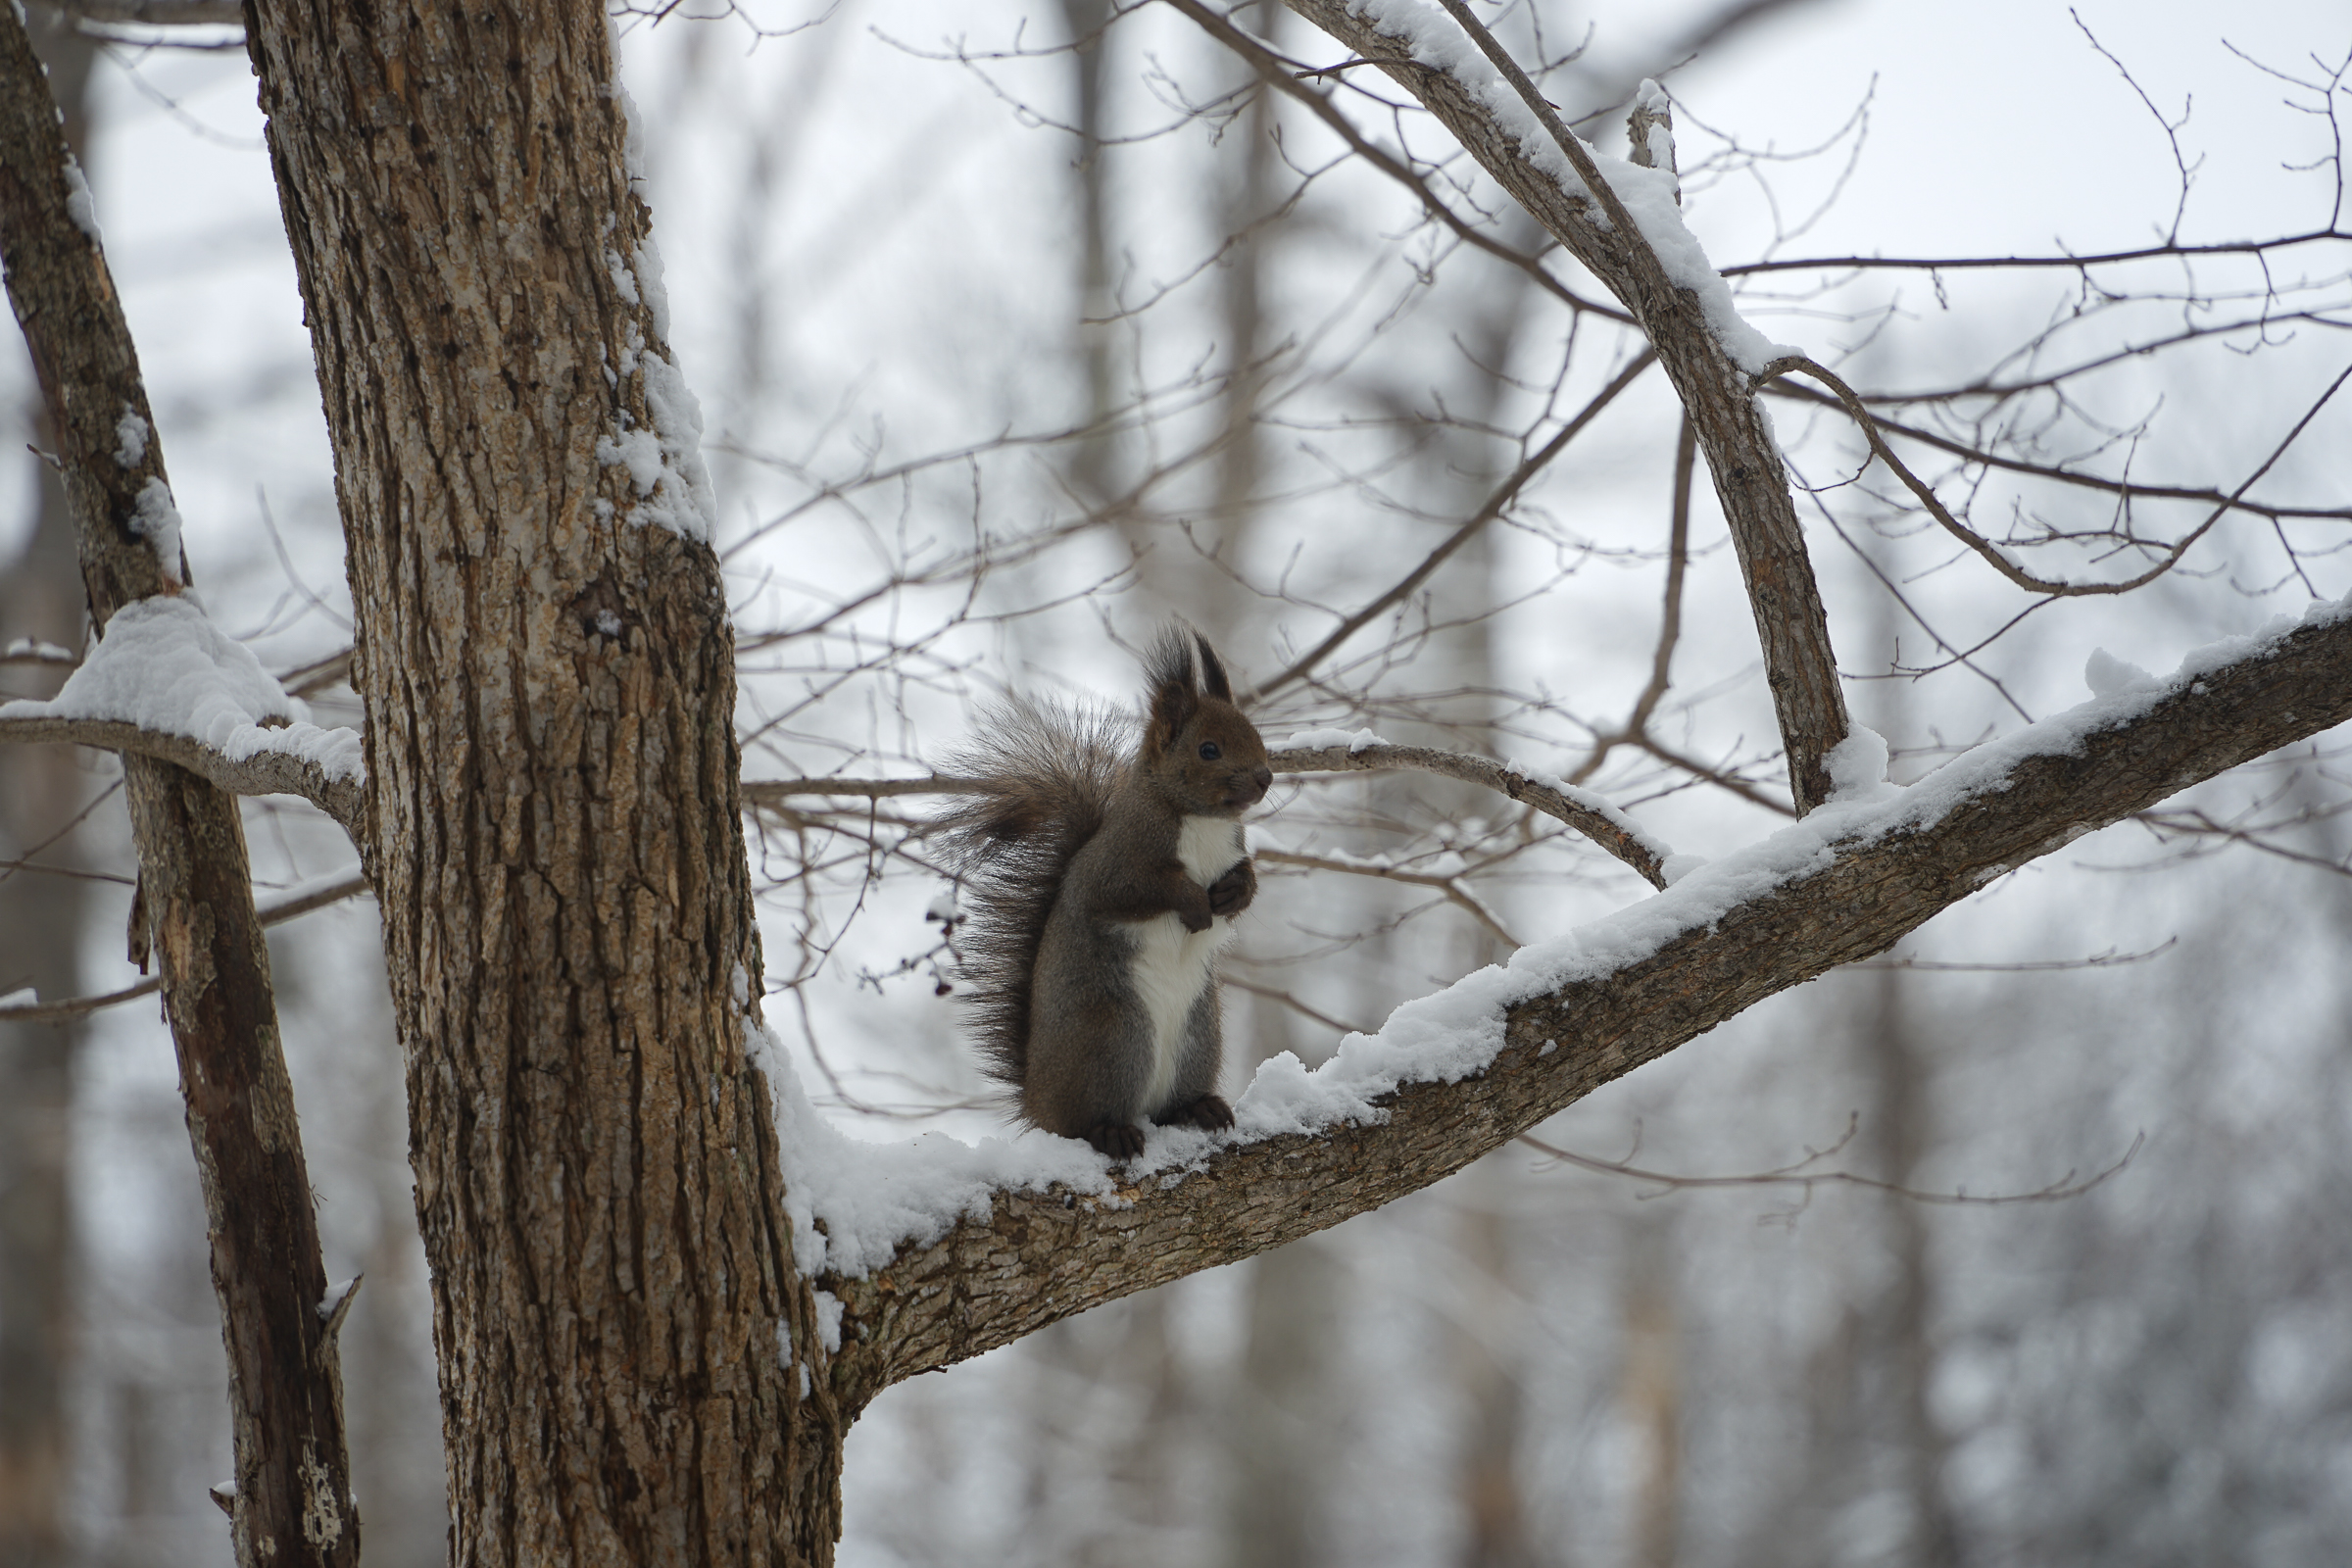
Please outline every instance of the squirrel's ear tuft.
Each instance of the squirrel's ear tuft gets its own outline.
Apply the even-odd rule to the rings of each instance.
[[[1199,676],[1195,663],[1192,641],[1181,627],[1171,626],[1154,642],[1145,661],[1148,719],[1144,739],[1145,755],[1155,756],[1165,751],[1198,710],[1200,702]]]
[[[1193,639],[1199,653],[1205,691],[1209,696],[1228,703],[1233,702],[1233,692],[1227,673],[1213,650],[1202,635],[1195,631]]]

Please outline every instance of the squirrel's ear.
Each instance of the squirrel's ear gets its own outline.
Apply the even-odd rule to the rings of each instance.
[[[1200,698],[1189,678],[1166,678],[1155,684],[1150,695],[1150,711],[1144,739],[1146,755],[1157,756],[1173,745],[1185,726],[1200,709]]]
[[[1233,702],[1233,691],[1225,669],[1205,638],[1196,632],[1193,637],[1199,653],[1206,695],[1228,703]]]
[[[1166,750],[1199,709],[1200,698],[1192,650],[1183,631],[1172,627],[1154,644],[1146,662],[1148,719],[1144,740],[1146,754],[1155,756]]]

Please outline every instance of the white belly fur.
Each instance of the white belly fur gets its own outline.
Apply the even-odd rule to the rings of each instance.
[[[1132,981],[1152,1032],[1152,1065],[1139,1116],[1165,1109],[1177,1070],[1183,1022],[1208,982],[1213,955],[1232,935],[1232,921],[1214,916],[1208,928],[1197,933],[1186,931],[1179,915],[1171,911],[1138,925]],[[1244,858],[1242,828],[1236,819],[1189,815],[1181,828],[1178,855],[1189,877],[1204,887]]]

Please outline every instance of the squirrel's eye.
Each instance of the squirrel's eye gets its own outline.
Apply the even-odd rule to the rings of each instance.
[[[1218,760],[1221,757],[1221,749],[1214,741],[1202,742],[1198,753],[1203,760]]]

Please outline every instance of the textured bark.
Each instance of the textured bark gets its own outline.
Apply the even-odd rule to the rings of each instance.
[[[1675,287],[1647,244],[1629,221],[1600,221],[1587,196],[1569,194],[1534,164],[1487,105],[1447,73],[1413,63],[1410,43],[1383,32],[1344,0],[1288,0],[1293,10],[1385,72],[1419,100],[1476,160],[1632,313],[1651,342],[1681,398],[1710,469],[1742,570],[1784,740],[1793,795],[1800,815],[1828,798],[1830,784],[1824,759],[1849,728],[1824,611],[1781,458],[1749,380],[1707,327],[1694,293]]]
[[[1504,1048],[1484,1075],[1456,1084],[1411,1084],[1386,1102],[1386,1121],[1313,1137],[1282,1136],[1223,1151],[1182,1180],[1154,1175],[1105,1202],[1065,1194],[999,1194],[987,1221],[971,1220],[864,1279],[824,1281],[848,1305],[845,1352],[835,1376],[847,1386],[874,1388],[983,1352],[1060,1316],[1321,1230],[1440,1179],[1592,1092],[1778,993],[1887,946],[1992,878],[2224,770],[2352,718],[2352,616],[2301,627],[2265,653],[2211,672],[2130,722],[2085,740],[2078,754],[2034,757],[1933,825],[1847,847],[1828,866],[1788,881],[1616,972],[1509,1008]]]
[[[793,1275],[765,1088],[743,1049],[760,974],[735,778],[733,645],[716,560],[707,545],[627,518],[640,500],[627,469],[599,461],[599,440],[654,425],[643,369],[663,345],[654,279],[641,255],[651,220],[624,169],[625,123],[604,10],[588,0],[523,0],[464,8],[334,0],[254,0],[247,29],[332,438],[357,626],[353,679],[368,708],[366,796],[397,1029],[406,1053],[416,1199],[432,1278],[456,1563],[821,1562],[837,1535],[839,1444],[851,1414],[832,1396],[806,1288]]]
[[[241,1565],[346,1565],[358,1562],[359,1530],[349,1487],[332,1320],[315,1309],[325,1293],[316,1223],[273,1007],[266,943],[254,909],[237,799],[169,761],[124,756],[125,791],[140,868],[144,938],[158,959],[207,1212],[212,1271],[226,1345],[237,1490],[230,1524]],[[71,219],[68,154],[24,28],[14,16],[0,21],[0,237],[11,294],[51,416],[91,615],[100,627],[135,598],[179,592],[185,562],[166,562],[131,526],[141,489],[166,475],[127,329],[97,241]],[[117,457],[125,413],[149,421],[143,451],[134,462]]]

